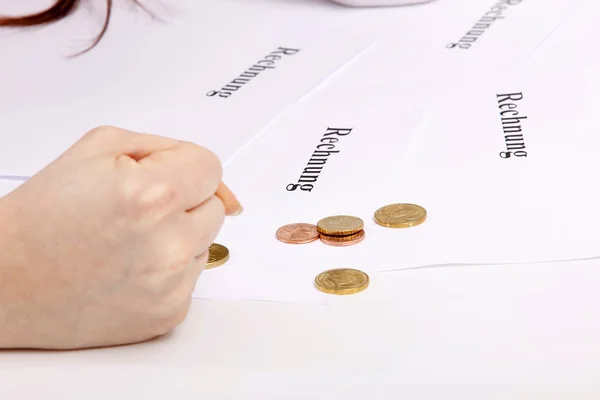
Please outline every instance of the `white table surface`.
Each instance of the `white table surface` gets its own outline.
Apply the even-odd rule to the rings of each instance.
[[[377,301],[367,305],[330,306],[309,306],[297,304],[255,303],[196,300],[186,321],[173,334],[155,341],[125,347],[73,352],[0,352],[0,399],[102,399],[106,398],[185,399],[302,399],[313,398],[400,399],[597,399],[600,395],[600,322],[597,309],[600,302],[600,260],[582,262],[544,265],[438,268],[386,273],[388,278],[369,288],[381,294]]]
[[[478,399],[600,399],[600,259],[582,262],[517,266],[449,267],[392,272],[373,282],[368,290],[377,292],[375,300],[359,305],[352,301],[336,306],[195,300],[187,320],[172,335],[143,344],[105,349],[71,352],[0,352],[0,399],[279,399]],[[307,13],[308,7],[322,6],[323,14],[333,13],[333,5],[315,0],[303,8],[300,0],[272,0],[274,6]],[[248,1],[237,2],[250,10]]]

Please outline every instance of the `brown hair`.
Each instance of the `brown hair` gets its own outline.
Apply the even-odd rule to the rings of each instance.
[[[70,14],[74,12],[80,4],[82,0],[56,0],[54,4],[45,10],[33,14],[15,17],[4,17],[0,16],[0,27],[28,27],[45,25],[62,20]],[[106,16],[101,30],[90,46],[73,56],[77,56],[85,53],[97,45],[103,37],[108,28],[110,20],[113,0],[106,0]],[[152,15],[138,0],[130,0],[149,14]]]

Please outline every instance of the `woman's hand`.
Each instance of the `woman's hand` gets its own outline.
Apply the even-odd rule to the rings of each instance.
[[[88,133],[60,157],[13,192],[0,200],[0,347],[66,349],[127,344],[146,340],[167,333],[185,319],[196,281],[207,260],[207,249],[216,237],[227,214],[239,214],[241,206],[229,189],[221,183],[222,167],[217,157],[206,149],[196,145],[162,137],[135,133],[112,127],[101,127]]]

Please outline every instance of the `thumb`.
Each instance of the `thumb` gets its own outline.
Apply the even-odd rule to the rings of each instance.
[[[223,203],[225,207],[225,214],[228,215],[236,216],[242,213],[243,208],[238,200],[232,191],[221,181],[216,191],[215,195],[220,198]]]

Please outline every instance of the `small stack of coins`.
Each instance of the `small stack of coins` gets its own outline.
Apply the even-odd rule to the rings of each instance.
[[[365,237],[363,220],[357,217],[346,215],[337,215],[323,218],[315,225],[307,223],[296,223],[283,226],[276,231],[276,238],[282,242],[290,244],[302,244],[314,242],[319,239],[325,244],[338,247],[351,245],[361,242]],[[315,279],[314,283],[317,289],[325,293],[339,295],[353,294],[365,290],[369,285],[369,276],[362,271],[346,268],[340,268],[321,272]],[[427,219],[427,212],[423,207],[408,203],[398,203],[384,206],[374,212],[374,220],[378,225],[388,228],[408,228],[420,225]],[[206,267],[208,269],[214,268],[224,265],[229,259],[229,250],[224,246],[214,242],[209,249],[209,257]]]
[[[310,243],[320,239],[323,243],[333,246],[349,246],[360,242],[365,238],[364,224],[361,218],[345,215],[337,215],[321,219],[316,225],[305,223],[288,224],[278,229],[276,235],[277,239],[287,244],[299,244]],[[324,271],[317,276],[314,283],[317,289],[325,293],[338,295],[353,294],[365,290],[369,285],[369,276],[362,271],[346,268],[341,268]],[[423,224],[427,218],[427,212],[423,207],[408,203],[397,203],[383,206],[375,211],[373,218],[375,223],[386,228],[409,228]]]
[[[289,244],[302,244],[314,242],[319,239],[325,244],[338,247],[345,246],[349,246],[360,242],[365,238],[364,223],[361,218],[345,215],[339,215],[322,218],[316,225],[305,223],[295,223],[282,226],[276,231],[276,236],[279,241]]]
[[[338,215],[334,216],[329,216],[318,221],[317,228],[321,241],[328,245],[340,247],[343,246],[349,246],[361,242],[365,236],[363,220],[357,217],[346,215]]]
[[[302,244],[314,242],[319,239],[325,244],[338,247],[354,245],[360,242],[365,238],[364,223],[361,218],[347,215],[337,215],[323,218],[315,225],[307,223],[295,223],[286,225],[279,228],[276,233],[277,239],[287,244]],[[427,212],[423,207],[408,203],[398,203],[384,206],[375,211],[374,220],[378,225],[388,228],[410,228],[421,224],[427,219]]]

